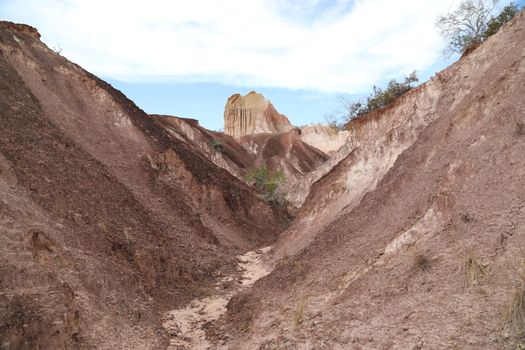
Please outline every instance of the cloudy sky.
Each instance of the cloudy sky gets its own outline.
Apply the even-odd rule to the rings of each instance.
[[[196,117],[206,126],[215,129],[222,128],[222,114],[226,97],[237,92],[245,93],[253,89],[263,92],[276,105],[277,109],[289,116],[295,124],[304,124],[323,120],[323,116],[337,107],[337,97],[342,94],[358,96],[368,93],[374,84],[381,84],[393,77],[401,77],[416,69],[423,80],[450,63],[439,56],[444,44],[433,24],[439,14],[452,10],[460,0],[222,0],[0,0],[0,18],[30,24],[38,28],[48,46],[62,49],[63,55],[110,82],[125,93],[147,112]]]

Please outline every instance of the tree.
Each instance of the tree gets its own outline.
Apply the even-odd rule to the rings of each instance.
[[[342,95],[338,97],[339,108],[333,112],[329,114],[325,115],[325,120],[328,125],[337,130],[343,130],[345,126],[353,117],[356,113],[356,108],[355,104],[360,105],[360,102],[353,102],[348,96]]]
[[[492,13],[499,0],[465,0],[461,2],[456,10],[438,17],[436,24],[442,34],[449,42],[443,53],[446,56],[450,57],[451,54],[456,53],[463,54],[472,50],[483,42],[488,23]]]
[[[517,14],[519,10],[517,5],[513,2],[508,5],[504,7],[499,15],[490,19],[487,25],[484,35],[485,39],[495,34],[499,29],[502,25],[509,21]]]
[[[333,112],[324,116],[325,121],[327,125],[337,131],[343,129],[344,127],[344,121],[343,123],[344,118],[342,116],[341,111],[337,110]]]

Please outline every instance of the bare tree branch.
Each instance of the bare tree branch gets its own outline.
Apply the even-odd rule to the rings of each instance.
[[[491,15],[495,8],[499,0],[465,0],[461,2],[456,10],[438,17],[436,24],[443,36],[450,41],[444,52],[447,56],[455,52],[462,54],[467,51],[480,44],[484,39],[484,33],[486,32],[488,23]]]

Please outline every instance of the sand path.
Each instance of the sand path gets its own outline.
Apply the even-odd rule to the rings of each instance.
[[[264,257],[272,248],[271,246],[242,254],[237,258],[238,264],[238,268],[242,273],[242,283],[236,283],[234,276],[228,276],[221,279],[217,284],[215,290],[217,294],[207,297],[193,300],[186,308],[171,310],[165,315],[163,325],[167,330],[171,337],[169,350],[190,350],[227,349],[227,345],[214,345],[207,339],[204,329],[204,325],[209,322],[216,320],[226,312],[226,306],[230,299],[238,292],[251,286],[259,279],[265,276],[271,272],[270,266],[265,263]],[[226,283],[230,283],[234,281],[234,289],[226,291],[222,286]]]

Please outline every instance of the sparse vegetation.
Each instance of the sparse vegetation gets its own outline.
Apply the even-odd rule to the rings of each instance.
[[[525,135],[525,123],[521,121],[517,121],[519,122],[516,122],[516,133],[518,136],[522,136]]]
[[[487,28],[484,33],[484,37],[487,38],[493,35],[500,29],[502,25],[511,20],[519,11],[517,5],[513,2],[503,8],[499,15],[490,19],[487,25]]]
[[[502,329],[504,332],[504,337],[511,341],[514,341],[518,339],[522,342],[518,348],[521,349],[525,348],[523,342],[525,339],[525,260],[523,260],[523,249],[518,246],[520,258],[513,261],[510,267],[515,273],[517,277],[514,283],[514,286],[510,292],[506,303],[502,311]]]
[[[297,331],[303,323],[305,320],[305,304],[304,300],[301,300],[293,316],[293,325],[295,330]]]
[[[285,251],[282,258],[278,260],[277,266],[286,266],[291,262],[291,258],[287,253],[286,251]]]
[[[289,271],[294,273],[295,274],[300,274],[306,267],[305,263],[304,262],[294,258],[284,253],[284,255],[277,263],[277,267],[287,267]]]
[[[474,252],[467,252],[464,258],[462,265],[462,269],[465,275],[467,285],[470,286],[478,285],[481,281],[485,279],[487,274],[488,269],[486,264],[484,264]]]
[[[217,139],[215,139],[211,141],[211,145],[214,151],[219,152],[217,153],[222,153],[224,149],[224,147],[222,141]]]
[[[324,119],[327,125],[336,131],[343,130],[344,128],[345,123],[344,122],[344,118],[339,117],[339,111],[338,113],[337,111],[330,114],[325,115]]]
[[[262,193],[262,198],[268,203],[273,206],[282,206],[286,203],[285,199],[285,195],[282,188],[285,180],[284,174],[282,170],[271,171],[266,165],[264,165],[250,170],[246,176],[247,180],[253,183],[253,185],[258,191]]]
[[[61,55],[62,49],[59,43],[56,47],[53,47],[53,51],[59,55]]]
[[[503,325],[506,330],[510,332],[513,336],[520,337],[525,336],[525,281],[522,280],[519,285],[515,287],[505,308],[503,314]]]
[[[460,214],[461,220],[465,223],[470,223],[474,221],[474,217],[470,214],[468,212],[464,212]]]
[[[431,259],[425,254],[421,252],[417,252],[414,257],[414,265],[416,269],[422,272],[425,272],[431,269]]]
[[[343,129],[345,125],[353,119],[361,117],[371,112],[388,106],[399,97],[409,91],[414,87],[414,83],[418,82],[417,73],[414,71],[401,81],[393,79],[388,82],[387,87],[383,89],[376,86],[373,87],[373,93],[364,100],[353,101],[346,97],[340,97],[341,110],[338,110],[326,116],[325,119],[329,126],[331,126],[337,129]]]
[[[513,3],[504,7],[500,13],[495,17],[491,15],[499,1],[497,0],[463,0],[455,11],[437,17],[436,25],[444,38],[448,40],[448,45],[443,51],[444,56],[449,57],[454,53],[465,54],[473,50],[489,37],[497,32],[502,25],[512,19],[518,11],[518,7]]]

